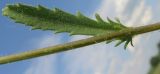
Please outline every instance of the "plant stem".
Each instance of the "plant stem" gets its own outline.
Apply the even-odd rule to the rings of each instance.
[[[94,44],[108,40],[113,39],[117,37],[124,36],[132,35],[136,35],[152,31],[157,30],[159,30],[160,28],[160,23],[154,23],[156,24],[152,24],[145,26],[137,27],[128,29],[124,29],[118,32],[109,33],[101,35],[96,36],[89,38],[76,41],[70,42],[69,43],[61,44],[49,47],[39,49],[35,50],[31,50],[31,51],[24,52],[17,54],[9,55],[5,56],[1,56],[0,59],[0,64],[4,64],[14,62],[28,59],[42,56],[51,54],[60,52],[70,50],[72,49],[81,47],[86,46],[93,44]]]

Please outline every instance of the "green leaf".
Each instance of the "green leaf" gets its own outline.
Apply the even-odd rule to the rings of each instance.
[[[116,47],[123,43],[125,40],[119,40],[119,42],[116,42],[118,43],[114,46]]]
[[[51,10],[39,5],[40,6],[34,7],[21,4],[16,4],[14,5],[7,5],[3,10],[3,15],[7,16],[14,20],[17,23],[21,23],[26,25],[27,26],[31,26],[33,30],[36,29],[45,30],[49,30],[54,31],[57,33],[66,32],[71,34],[69,35],[91,35],[93,36],[102,34],[107,33],[111,33],[117,31],[119,31],[123,29],[126,29],[127,27],[121,24],[119,20],[120,19],[116,19],[116,21],[112,21],[111,19],[107,18],[107,21],[104,21],[98,14],[94,15],[96,16],[96,20],[91,19],[85,16],[79,12],[75,15],[68,13],[57,8]],[[129,37],[120,37],[122,38],[118,38],[115,40],[127,39]],[[123,40],[125,41],[127,40]]]

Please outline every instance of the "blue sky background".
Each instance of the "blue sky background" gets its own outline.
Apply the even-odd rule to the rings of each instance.
[[[146,74],[150,66],[149,61],[150,57],[156,53],[157,49],[156,45],[160,40],[159,36],[160,36],[158,31],[141,35],[134,38],[134,43],[135,47],[129,46],[127,50],[123,50],[123,44],[117,48],[114,47],[114,43],[109,44],[101,43],[90,46],[85,47],[74,50],[37,58],[14,63],[4,65],[0,65],[0,74],[57,74]],[[160,19],[160,9],[159,0],[0,0],[0,9],[4,8],[6,4],[22,3],[31,5],[35,6],[39,4],[51,9],[55,7],[59,8],[66,11],[74,14],[78,11],[82,12],[85,15],[94,19],[94,14],[99,13],[105,20],[107,16],[113,19],[113,18],[117,17],[121,19],[123,23],[127,26],[135,26],[146,25],[150,23],[158,22]],[[23,25],[15,23],[6,17],[0,15],[0,23],[1,21],[0,28],[0,56],[5,55],[17,53],[29,50],[63,43],[88,37],[86,36],[75,36],[69,37],[67,33],[55,34],[51,31],[42,31],[38,30],[30,31],[30,27],[26,27]]]

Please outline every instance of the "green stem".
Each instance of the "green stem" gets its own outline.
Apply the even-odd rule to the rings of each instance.
[[[116,38],[116,37],[132,35],[136,35],[152,31],[157,30],[159,30],[160,28],[160,23],[155,23],[157,24],[152,24],[145,26],[138,27],[127,29],[122,30],[118,32],[109,33],[97,36],[96,36],[89,38],[80,40],[67,43],[53,46],[39,49],[30,51],[24,52],[17,54],[10,55],[6,56],[1,56],[0,59],[0,64],[4,64],[14,62],[28,59],[42,56],[51,54],[60,52],[70,50],[72,49],[81,47],[86,46],[93,44],[94,44],[108,40]]]

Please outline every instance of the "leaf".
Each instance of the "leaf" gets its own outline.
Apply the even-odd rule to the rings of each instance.
[[[125,40],[119,40],[119,42],[116,42],[118,43],[114,46],[116,47],[123,43]]]
[[[94,20],[89,18],[85,16],[79,12],[78,11],[77,15],[73,15],[69,13],[63,11],[57,8],[56,8],[53,10],[51,10],[39,5],[36,7],[29,6],[21,4],[16,4],[14,5],[7,5],[3,10],[3,15],[7,16],[14,20],[17,23],[21,23],[26,25],[27,26],[31,26],[33,30],[36,29],[45,30],[49,30],[54,31],[57,33],[66,32],[71,34],[69,35],[91,35],[93,36],[102,34],[107,33],[111,33],[117,31],[119,31],[128,27],[123,26],[117,18],[116,21],[112,21],[111,19],[107,18],[107,21],[105,21],[97,14],[95,15],[97,20]],[[117,38],[117,40],[121,40],[121,38]],[[124,40],[124,38],[126,39],[128,37],[123,37]],[[124,41],[126,41],[125,39]]]

